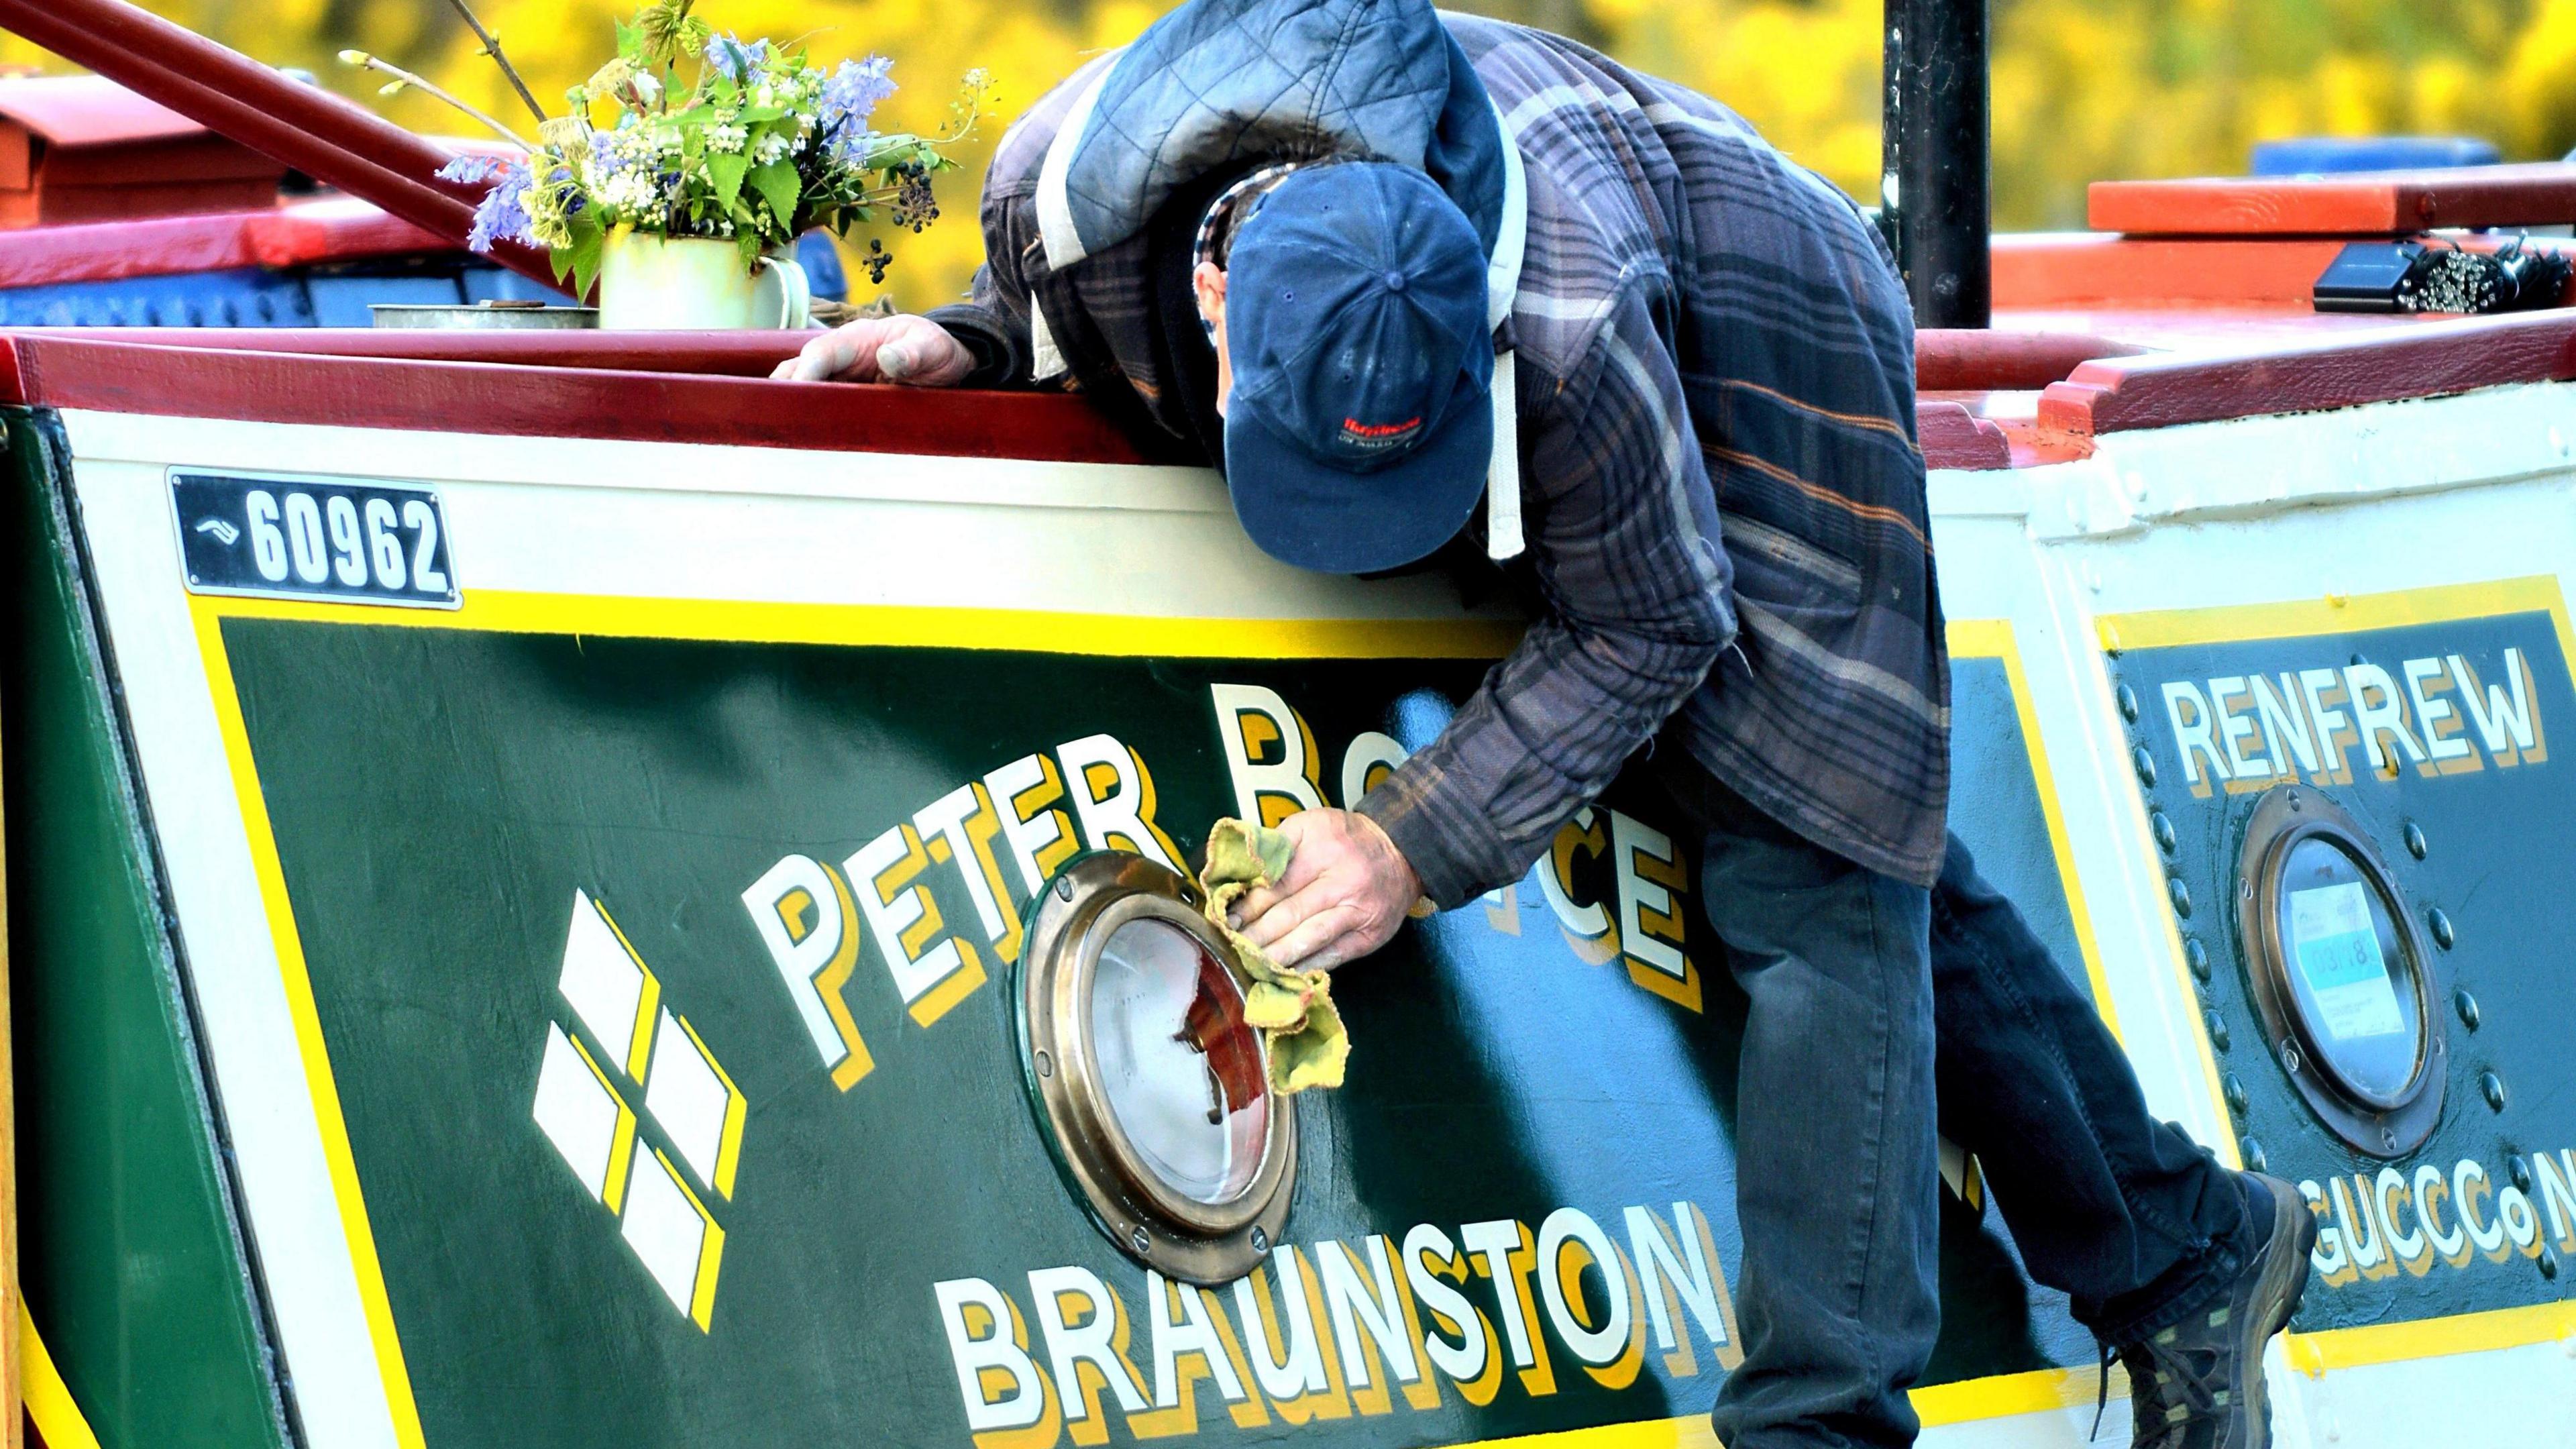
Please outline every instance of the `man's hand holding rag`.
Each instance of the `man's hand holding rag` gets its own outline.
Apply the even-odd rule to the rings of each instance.
[[[1275,885],[1257,888],[1243,896],[1232,913],[1240,931],[1282,966],[1325,971],[1372,953],[1392,938],[1421,894],[1420,881],[1393,842],[1373,820],[1352,811],[1308,810],[1288,817],[1277,828],[1295,847],[1285,874]]]

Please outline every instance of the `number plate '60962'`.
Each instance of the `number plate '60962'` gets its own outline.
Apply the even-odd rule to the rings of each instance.
[[[450,559],[446,527],[437,492],[424,485],[297,478],[267,478],[171,471],[169,478],[188,588],[193,592],[453,608],[462,601]]]

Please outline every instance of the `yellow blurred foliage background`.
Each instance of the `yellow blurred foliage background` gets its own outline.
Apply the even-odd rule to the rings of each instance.
[[[2510,160],[2556,157],[2576,145],[2576,0],[1994,0],[1993,110],[1996,223],[2013,229],[2081,226],[2084,182],[2101,177],[2241,173],[2257,139],[2316,134],[2466,134],[2495,140]],[[879,51],[893,57],[902,90],[878,115],[885,128],[938,128],[968,68],[991,71],[998,111],[941,185],[944,219],[924,234],[890,240],[899,258],[887,286],[910,308],[957,296],[981,254],[973,204],[983,162],[1008,119],[1089,55],[1129,40],[1166,7],[1148,0],[702,0],[698,11],[721,29],[803,43],[823,62]],[[1880,0],[1466,0],[1462,7],[1571,34],[1634,66],[1693,86],[1736,108],[1784,148],[1867,201],[1876,194],[1881,36]],[[363,48],[419,70],[497,116],[525,117],[446,0],[148,0],[146,7],[270,63],[303,67],[413,129],[457,134],[471,125],[417,92],[379,101],[371,81],[333,59],[341,48]],[[550,108],[612,50],[611,26],[636,0],[478,0],[477,10]],[[50,62],[26,43],[0,36],[0,62]]]

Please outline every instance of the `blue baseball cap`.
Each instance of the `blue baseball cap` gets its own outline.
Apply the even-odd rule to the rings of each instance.
[[[1266,196],[1237,232],[1228,267],[1227,331],[1234,382],[1224,432],[1225,470],[1237,515],[1256,545],[1285,563],[1319,571],[1359,573],[1399,567],[1432,553],[1465,525],[1482,493],[1494,440],[1490,398],[1495,353],[1487,313],[1487,260],[1468,217],[1421,170],[1390,163],[1337,163],[1294,172]]]

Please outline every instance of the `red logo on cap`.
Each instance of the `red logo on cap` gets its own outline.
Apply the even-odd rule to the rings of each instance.
[[[1365,424],[1354,418],[1346,418],[1340,428],[1344,442],[1365,448],[1382,448],[1395,445],[1421,428],[1424,419],[1417,416],[1402,422],[1390,424]]]

